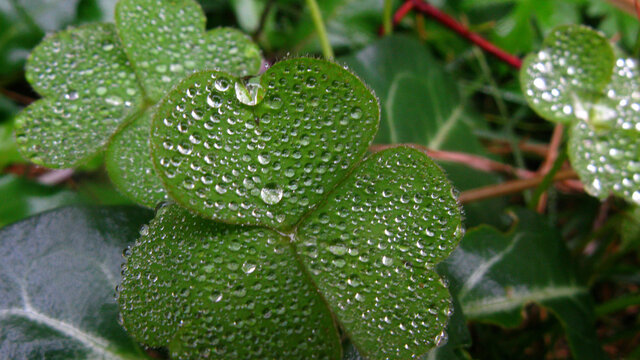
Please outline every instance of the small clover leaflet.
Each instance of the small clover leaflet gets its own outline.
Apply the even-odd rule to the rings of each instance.
[[[564,26],[556,29],[545,40],[543,48],[536,54],[529,55],[524,61],[521,73],[521,83],[526,99],[535,111],[549,121],[570,124],[568,152],[572,164],[589,193],[600,198],[605,198],[612,193],[635,203],[640,203],[640,94],[640,81],[637,60],[621,57],[616,60],[612,46],[601,34],[584,26]]]
[[[138,340],[152,346],[166,346],[178,358],[262,358],[282,353],[294,358],[340,359],[336,331],[329,320],[334,317],[361,353],[371,359],[406,358],[423,354],[441,342],[451,309],[449,293],[433,268],[454,249],[462,234],[461,213],[452,187],[439,167],[419,151],[402,147],[387,150],[362,159],[377,130],[379,114],[377,99],[355,76],[336,64],[316,59],[290,59],[276,64],[260,78],[259,86],[248,86],[231,75],[216,71],[201,71],[183,80],[159,105],[152,122],[152,155],[169,195],[187,210],[174,204],[164,207],[130,250],[119,291],[123,324]],[[309,343],[294,339],[308,337]],[[259,281],[262,277],[279,281]]]
[[[26,67],[26,77],[36,91],[43,96],[18,116],[16,123],[16,138],[21,152],[35,163],[54,168],[77,167],[107,149],[107,166],[110,176],[121,191],[135,201],[151,207],[167,197],[154,173],[149,154],[148,135],[139,130],[148,125],[154,103],[179,80],[195,70],[220,69],[241,76],[257,74],[262,61],[258,47],[243,34],[235,30],[223,28],[204,32],[204,15],[196,2],[192,0],[171,1],[149,0],[140,1],[122,0],[117,3],[116,24],[93,24],[59,32],[48,37],[33,50]],[[122,146],[113,149],[111,138],[118,135],[120,140],[132,140],[128,146],[130,153],[139,153],[135,158],[121,152]]]

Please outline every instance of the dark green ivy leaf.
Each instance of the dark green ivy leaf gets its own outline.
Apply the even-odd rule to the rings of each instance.
[[[113,294],[119,276],[122,259],[122,251],[137,234],[139,229],[150,217],[150,211],[139,208],[69,207],[42,214],[12,225],[0,230],[0,359],[94,359],[127,360],[147,358],[140,348],[127,335],[117,322],[118,310]]]
[[[575,357],[581,359],[606,359],[598,341],[594,328],[595,316],[591,297],[586,286],[579,281],[568,252],[558,231],[550,226],[544,217],[523,209],[516,209],[513,213],[515,225],[508,233],[502,233],[492,227],[482,226],[469,230],[460,245],[442,265],[452,284],[452,291],[461,302],[464,315],[470,320],[492,323],[507,327],[517,327],[522,321],[521,309],[528,303],[537,303],[553,312],[565,329],[571,349]]]

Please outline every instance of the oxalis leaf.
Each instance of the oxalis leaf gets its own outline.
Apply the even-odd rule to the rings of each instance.
[[[177,358],[197,358],[205,355],[217,358],[267,358],[276,354],[290,354],[291,358],[339,358],[329,308],[361,353],[372,359],[406,358],[423,354],[445,340],[444,331],[451,309],[448,291],[433,267],[455,247],[462,233],[461,216],[452,188],[439,168],[421,152],[407,148],[396,148],[372,155],[330,193],[325,201],[295,228],[279,233],[269,229],[226,225],[199,218],[175,205],[163,208],[129,254],[118,296],[125,326],[136,339],[151,346],[167,346]]]
[[[149,159],[148,135],[141,131],[152,112],[152,105],[180,79],[195,70],[218,69],[242,76],[258,73],[261,63],[260,50],[243,34],[232,29],[216,29],[205,33],[203,12],[194,0],[171,1],[149,0],[140,1],[120,0],[117,6],[116,24],[95,24],[60,32],[46,38],[33,52],[27,64],[27,78],[34,88],[45,97],[26,109],[18,118],[16,126],[17,142],[23,154],[36,163],[55,168],[76,167],[108,147],[109,173],[120,190],[135,201],[150,207],[165,199],[167,195],[160,189]],[[113,147],[109,145],[111,138],[120,131],[127,133],[119,136]],[[127,151],[121,152],[123,139],[130,142]],[[124,127],[135,121],[139,124]]]
[[[620,58],[614,62],[612,46],[598,33],[582,26],[569,26],[556,29],[545,41],[545,47],[536,55],[531,55],[525,60],[521,74],[523,91],[533,109],[548,120],[570,124],[569,145],[569,157],[589,193],[600,198],[605,198],[612,193],[640,204],[640,148],[638,144],[640,137],[640,86],[637,62],[633,59]]]
[[[338,65],[322,60],[302,58],[278,62],[261,76],[259,85],[245,84],[239,79],[224,73],[212,71],[200,72],[186,79],[171,91],[155,112],[152,128],[153,159],[168,192],[178,203],[205,217],[231,223],[264,225],[275,228],[289,228],[324,197],[365,153],[378,128],[379,112],[377,100],[359,79]]]
[[[606,39],[599,33],[585,26],[570,25],[556,28],[545,38],[542,49],[536,54],[531,54],[525,58],[520,75],[524,95],[531,106],[539,115],[550,121],[566,123],[586,118],[591,108],[592,103],[600,98],[604,89],[610,81],[615,60],[613,49]]]
[[[119,276],[123,250],[151,215],[149,211],[138,208],[112,208],[68,207],[45,213],[3,228],[0,232],[0,359],[140,359],[146,357],[133,340],[128,337],[117,321],[117,305],[113,297],[113,290]]]
[[[441,265],[451,283],[451,290],[461,303],[464,315],[470,320],[486,322],[508,327],[517,327],[522,321],[522,308],[527,304],[533,302],[548,308],[559,320],[566,332],[568,341],[575,358],[584,359],[601,359],[606,358],[598,342],[594,326],[595,320],[592,301],[587,287],[579,281],[568,252],[558,231],[548,225],[547,219],[525,209],[515,209],[512,213],[516,224],[509,232],[503,233],[491,227],[482,226],[469,230],[458,248]]]

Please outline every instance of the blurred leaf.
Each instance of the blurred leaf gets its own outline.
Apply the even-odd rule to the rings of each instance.
[[[89,177],[81,179],[77,185],[76,191],[84,197],[90,199],[92,204],[107,205],[132,205],[133,201],[126,197],[115,188],[112,181],[103,173],[93,174]]]
[[[0,95],[0,172],[8,165],[14,163],[19,163],[24,161],[18,151],[14,136],[13,137],[14,125],[14,115],[21,109],[4,96]]]
[[[630,209],[623,213],[623,221],[621,225],[620,234],[622,238],[621,248],[621,252],[631,249],[640,249],[640,206],[634,206],[630,208]]]
[[[77,6],[80,0],[66,0],[62,1],[40,0],[13,0],[12,3],[22,11],[26,13],[39,28],[46,32],[56,31],[72,23],[75,18]]]
[[[377,38],[378,30],[382,23],[383,1],[377,0],[324,0],[318,2],[327,30],[331,44],[337,52],[362,47],[369,43]],[[309,12],[303,1],[292,1],[280,0],[273,6],[261,40],[261,45],[268,49],[279,49],[293,50],[303,53],[320,51],[320,45],[315,32],[315,28]],[[260,3],[264,5],[269,0],[261,0]],[[242,17],[243,13],[236,13],[236,17]]]
[[[262,13],[266,8],[267,0],[231,0],[231,3],[236,14],[237,20],[241,28],[248,33],[253,33],[258,30],[260,23]]]
[[[539,45],[540,38],[545,36],[554,28],[561,25],[581,23],[581,5],[586,0],[464,0],[462,7],[462,11],[469,12],[482,13],[485,17],[484,21],[495,21],[495,26],[489,37],[493,43],[510,53],[524,53]],[[505,8],[509,11],[504,15],[500,10]]]
[[[57,187],[43,185],[11,175],[0,175],[0,198],[3,199],[0,203],[0,227],[44,211],[67,205],[89,203],[89,199],[72,191]]]
[[[380,129],[374,142],[383,144],[404,143],[417,143],[435,150],[457,151],[485,156],[489,156],[474,134],[474,129],[485,127],[477,116],[469,111],[457,87],[457,82],[427,50],[424,45],[414,38],[400,35],[396,35],[383,38],[355,54],[338,59],[345,63],[371,87],[379,98],[382,106]],[[497,183],[501,178],[497,175],[478,171],[460,164],[440,162],[459,191]],[[497,220],[494,214],[501,213],[504,203],[503,199],[492,199],[465,205],[468,224],[490,223],[497,224]]]
[[[585,0],[588,4],[588,8],[586,12],[589,16],[601,19],[598,25],[598,29],[607,35],[608,38],[620,37],[620,45],[630,52],[637,46],[638,33],[640,26],[637,16],[628,13],[613,5],[611,1],[593,0]]]
[[[530,106],[542,117],[552,122],[569,123],[589,117],[593,104],[604,95],[604,91],[611,80],[615,59],[613,50],[607,39],[589,27],[576,25],[557,27],[545,40],[543,46],[538,53],[528,55],[524,60],[520,74],[522,90]],[[610,114],[596,112],[592,121],[605,122]]]
[[[138,230],[151,216],[150,212],[139,208],[103,208],[69,207],[42,214],[12,225],[0,230],[0,330],[0,357],[4,359],[142,359],[146,356],[117,323],[117,305],[113,297],[114,288],[119,277],[123,249],[137,236]]]
[[[568,152],[572,164],[584,184],[587,192],[604,200],[612,193],[640,205],[640,105],[636,102],[640,89],[640,74],[637,61],[628,57],[615,59],[613,47],[600,33],[583,26],[565,26],[556,29],[546,38],[542,49],[536,54],[529,55],[524,61],[520,76],[524,94],[531,107],[541,116],[549,121],[570,124]]]
[[[549,225],[544,217],[523,209],[515,209],[513,213],[515,225],[508,233],[502,233],[494,228],[483,226],[468,231],[457,250],[441,265],[451,283],[451,289],[457,296],[462,306],[464,314],[469,320],[492,323],[507,327],[517,327],[522,321],[522,308],[533,301],[549,309],[558,319],[565,329],[570,347],[575,357],[582,359],[601,359],[606,358],[598,342],[594,327],[595,319],[593,305],[588,288],[580,283],[568,252],[559,233]]]
[[[37,44],[45,33],[31,20],[21,7],[15,8],[14,2],[6,1],[0,1],[0,86],[4,77],[9,78],[16,77],[17,73],[21,72],[22,68],[31,48]]]
[[[617,60],[610,83],[602,93],[607,94],[593,105],[588,117],[574,123],[571,129],[568,146],[568,153],[572,164],[584,185],[587,192],[601,199],[606,198],[612,193],[640,205],[640,104],[635,102],[640,90],[640,69],[636,60],[630,58]]]

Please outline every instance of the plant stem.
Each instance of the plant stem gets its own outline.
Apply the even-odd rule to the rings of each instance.
[[[635,0],[608,0],[608,1],[622,10],[632,15],[639,16],[640,16],[640,14],[638,11],[638,7]]]
[[[334,58],[334,54],[330,44],[320,9],[316,1],[317,0],[305,0],[309,8],[316,30],[318,36],[322,47],[323,54],[326,59],[331,60]]]
[[[8,98],[13,100],[18,103],[22,105],[28,105],[35,101],[36,100],[32,98],[15,92],[4,88],[0,88],[0,93]]]
[[[544,181],[545,177],[543,175],[531,178],[509,181],[504,183],[483,187],[462,192],[459,197],[459,201],[462,203],[466,203],[520,192],[527,189],[534,188]],[[557,181],[568,179],[573,179],[577,178],[577,174],[571,169],[559,171],[552,180]]]
[[[393,31],[393,11],[392,7],[393,3],[393,0],[385,0],[384,2],[383,17],[383,33],[384,35],[388,35],[392,33]]]
[[[252,36],[253,40],[257,40],[261,36],[265,26],[268,16],[268,15],[272,8],[275,3],[275,0],[269,0],[266,4],[262,12],[260,17],[258,26]]]
[[[393,16],[393,25],[397,25],[414,7],[413,1],[412,0],[408,0],[404,3],[403,3]]]
[[[479,35],[470,31],[469,29],[451,17],[433,6],[421,0],[409,0],[406,2],[412,2],[415,8],[422,13],[429,16],[443,25],[454,31],[463,37],[504,62],[517,69],[520,69],[522,63],[521,59],[504,51]]]

